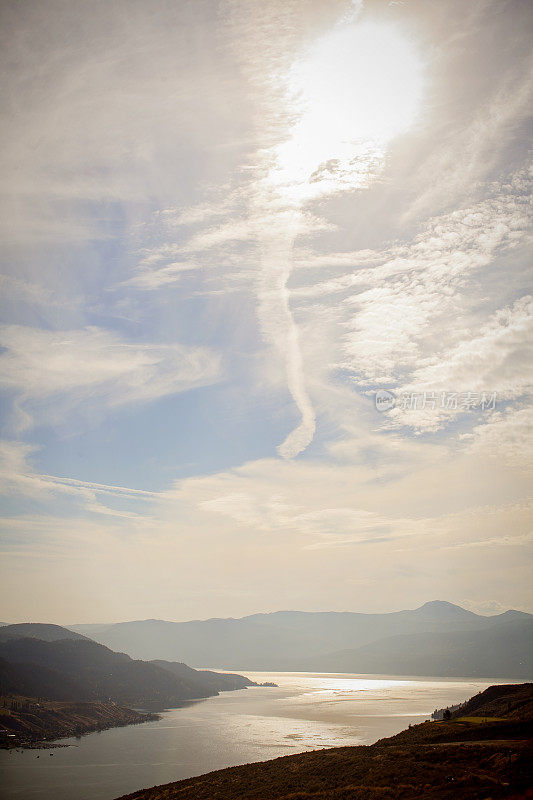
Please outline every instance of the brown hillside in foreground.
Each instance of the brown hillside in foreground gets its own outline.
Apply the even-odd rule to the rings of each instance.
[[[504,717],[508,719],[533,719],[533,683],[527,683],[502,686],[492,686],[473,697],[460,707],[451,715],[455,718],[464,716],[487,717]]]
[[[139,791],[120,800],[504,800],[533,800],[533,723],[531,719],[504,718],[499,721],[459,721],[424,723],[370,746],[337,748],[312,752],[218,771],[194,778]],[[533,686],[527,687],[494,687],[486,702],[494,703],[498,692],[533,696]]]

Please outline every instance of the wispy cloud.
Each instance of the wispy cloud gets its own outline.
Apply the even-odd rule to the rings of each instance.
[[[188,261],[172,261],[161,266],[159,260],[155,265],[146,263],[145,259],[138,265],[137,274],[125,281],[124,285],[129,286],[148,291],[154,291],[168,286],[177,284],[187,275],[199,267],[196,263]]]
[[[73,495],[84,501],[93,501],[99,494],[133,499],[141,498],[154,498],[157,493],[142,489],[111,485],[40,473],[34,469],[32,462],[39,448],[16,440],[0,440],[0,495],[40,499],[58,494]]]
[[[482,424],[475,425],[471,432],[464,435],[464,440],[472,452],[484,458],[488,458],[499,464],[510,464],[522,471],[524,475],[528,474],[533,467],[531,444],[533,433],[533,410],[529,407],[511,407],[495,412]]]
[[[22,409],[30,413],[54,398],[54,403],[44,410],[49,419],[77,405],[101,405],[109,408],[137,402],[145,402],[217,381],[221,374],[219,356],[205,347],[187,347],[177,344],[152,344],[128,342],[116,333],[94,327],[67,331],[54,331],[11,325],[0,328],[0,342],[5,351],[0,356],[3,388],[15,392]]]

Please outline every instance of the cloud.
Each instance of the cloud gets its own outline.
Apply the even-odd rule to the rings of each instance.
[[[531,344],[533,333],[533,301],[529,295],[516,301],[512,306],[498,310],[478,332],[471,332],[453,347],[425,359],[426,365],[412,372],[409,379],[401,388],[402,394],[408,398],[413,394],[423,396],[424,392],[433,399],[422,408],[399,402],[388,415],[388,420],[398,424],[409,425],[420,430],[435,430],[458,415],[472,409],[483,412],[496,405],[522,398],[531,391],[532,381],[530,366],[532,357]],[[466,400],[471,401],[471,406],[465,405]],[[455,401],[451,401],[450,395],[454,395]]]
[[[192,237],[183,247],[183,252],[197,253],[222,245],[229,243],[246,241],[250,239],[252,235],[249,224],[245,221],[229,221],[217,226],[207,228]]]
[[[301,416],[301,421],[278,448],[280,455],[285,458],[295,457],[307,447],[313,439],[316,423],[314,410],[305,384],[304,367],[299,339],[300,335],[290,307],[287,283],[291,270],[293,242],[299,226],[299,216],[297,212],[272,214],[270,225],[264,232],[260,246],[261,254],[261,270],[257,288],[258,308],[258,316],[264,339],[275,347],[284,360],[289,390]]]
[[[203,203],[194,206],[164,209],[160,213],[170,227],[198,225],[223,213],[224,207],[222,204],[216,206],[212,204]]]
[[[0,327],[0,343],[5,350],[0,356],[1,384],[4,389],[13,391],[22,410],[36,411],[38,407],[48,403],[47,415],[58,415],[60,406],[62,411],[83,404],[112,408],[132,403],[152,401],[159,398],[216,382],[221,377],[220,357],[206,347],[188,347],[178,344],[153,344],[129,342],[116,333],[95,327],[66,331],[52,331],[16,325]]]
[[[455,110],[452,102],[448,113],[457,113],[453,136],[445,137],[451,121],[448,116],[440,122],[443,136],[439,137],[440,131],[434,131],[439,138],[439,146],[430,148],[417,161],[409,182],[422,188],[403,216],[404,223],[422,213],[429,207],[438,208],[449,207],[451,203],[471,197],[481,183],[499,167],[499,163],[506,146],[512,143],[527,117],[527,110],[530,106],[533,87],[533,63],[530,56],[520,49],[525,46],[524,32],[514,31],[515,45],[514,61],[510,58],[504,70],[499,71],[496,61],[485,73],[485,79],[492,84],[480,89],[475,112],[465,113],[465,109]],[[445,53],[443,58],[449,58],[450,53]]]
[[[434,595],[525,606],[529,595],[527,491],[530,299],[526,292],[528,204],[531,188],[523,124],[530,88],[525,4],[479,3],[457,16],[456,4],[406,3],[400,10],[347,1],[225,0],[213,3],[101,6],[98,14],[77,1],[7,8],[8,36],[0,58],[5,77],[2,100],[7,122],[1,160],[8,324],[0,329],[0,363],[17,430],[27,429],[27,440],[0,443],[0,482],[8,498],[3,589],[7,601],[48,608],[57,622],[64,612],[56,585],[68,592],[75,616],[120,617],[229,615],[279,607],[376,609],[420,604]],[[387,147],[358,141],[316,102],[307,117],[294,78],[303,67],[313,79],[313,59],[331,33],[388,16],[418,53],[425,71],[421,112]],[[163,457],[126,464],[122,451],[105,470],[111,485],[81,479],[98,473],[98,463],[79,464],[80,473],[49,475],[45,466],[77,447],[76,414],[92,453],[92,430],[105,413],[121,414],[117,438],[152,434],[149,408],[138,431],[126,407],[220,381],[224,363],[224,385],[203,395],[176,424],[194,455],[178,440]],[[376,412],[371,395],[379,387],[393,388],[399,400],[407,390],[497,392],[497,409],[467,413]],[[379,58],[330,92],[356,110]],[[190,441],[207,418],[214,431],[208,447]],[[175,342],[182,329],[193,343],[215,343],[215,349]],[[160,404],[156,413],[172,414],[174,403]],[[138,488],[126,486],[134,465]]]
[[[482,548],[493,547],[523,547],[529,545],[533,542],[533,532],[529,532],[521,535],[503,535],[485,539],[471,540],[444,546],[444,550],[453,549],[453,550],[460,549]]]
[[[444,352],[443,357],[427,357],[425,366],[413,371],[411,386],[424,386],[442,390],[453,386],[465,389],[496,391],[502,399],[518,398],[526,392],[532,383],[529,368],[531,361],[531,346],[533,330],[533,298],[528,295],[517,300],[512,306],[498,309],[476,335],[464,339],[453,348]]]
[[[110,235],[102,229],[99,203],[123,204],[126,219],[137,208],[157,203],[161,208],[202,206],[192,198],[196,181],[226,179],[235,162],[235,153],[246,149],[247,126],[248,106],[242,82],[227,58],[214,58],[220,51],[220,19],[201,3],[193,9],[158,2],[153,15],[138,5],[135,9],[101,7],[96,14],[77,2],[66,8],[49,1],[23,13],[13,5],[5,13],[5,26],[21,35],[11,36],[0,63],[5,79],[1,100],[7,116],[0,165],[3,174],[2,209],[2,232],[4,241],[22,243],[85,241]]]
[[[31,553],[42,553],[54,576],[67,565],[83,586],[85,566],[98,564],[105,575],[119,561],[123,568],[113,584],[135,609],[146,608],[151,593],[164,590],[164,617],[175,618],[171,605],[181,599],[185,605],[179,615],[190,616],[198,600],[193,591],[199,564],[210,576],[210,595],[204,599],[206,610],[212,602],[223,601],[226,614],[238,609],[243,597],[252,608],[272,608],[273,591],[278,607],[356,609],[394,609],[401,593],[405,605],[415,605],[438,592],[452,600],[462,598],[467,584],[472,596],[483,597],[489,579],[504,570],[515,577],[514,602],[509,602],[509,585],[491,593],[507,606],[526,603],[528,580],[523,572],[524,549],[528,544],[530,510],[522,503],[512,501],[512,492],[519,492],[520,468],[512,467],[496,477],[482,456],[449,455],[448,449],[412,444],[410,457],[392,478],[386,471],[396,447],[400,447],[404,458],[409,446],[398,440],[376,465],[363,464],[356,451],[350,464],[327,461],[260,459],[228,471],[176,481],[169,489],[136,499],[128,488],[69,481],[33,475],[53,497],[70,490],[78,509],[61,518],[56,500],[49,513],[2,520],[4,528],[15,535],[4,544],[4,560],[17,575],[21,558],[27,570]],[[353,586],[366,585],[375,580],[381,591],[362,598]],[[113,515],[115,494],[127,503],[124,515]],[[241,597],[231,600],[225,591],[238,584]],[[459,509],[456,505],[468,474],[470,482]],[[93,495],[104,508],[92,509]],[[40,572],[37,585],[43,585],[44,576]]]
[[[525,475],[533,466],[533,455],[531,445],[533,430],[533,409],[529,407],[509,407],[504,410],[493,412],[486,421],[473,427],[472,432],[463,437],[469,451],[482,458],[488,458],[503,468],[510,465],[522,470]]]
[[[154,498],[157,493],[140,489],[79,480],[74,478],[54,476],[36,471],[32,462],[40,448],[34,445],[15,440],[0,440],[0,495],[39,499],[61,494],[74,496],[83,501],[94,501],[97,495],[120,497],[131,499]]]
[[[463,599],[458,603],[463,607],[476,613],[488,616],[504,613],[508,609],[508,605],[507,605],[489,600],[479,600],[469,598]],[[522,609],[514,609],[526,611],[528,610],[524,608]]]
[[[13,494],[24,497],[40,495],[44,490],[28,463],[28,461],[38,448],[34,445],[16,441],[0,440],[0,493],[4,495]]]
[[[140,263],[136,275],[124,282],[124,285],[147,291],[155,291],[168,286],[178,284],[184,276],[199,268],[196,263],[185,261],[172,261],[162,266],[149,266],[145,261]]]
[[[451,328],[449,321],[454,313],[464,314],[473,274],[488,266],[500,252],[514,248],[524,238],[528,228],[527,199],[512,186],[510,191],[505,188],[493,198],[429,221],[425,232],[417,236],[412,244],[383,253],[383,262],[370,269],[358,269],[343,278],[317,286],[316,293],[347,290],[352,286],[361,288],[347,296],[344,301],[351,311],[344,347],[346,358],[344,363],[360,380],[383,383],[394,381],[407,369],[413,369],[425,355],[425,341],[434,350],[436,345],[457,341],[464,335],[464,328],[459,325]],[[462,303],[458,301],[459,294],[465,298]]]
[[[270,85],[261,85],[263,98],[262,110],[268,108],[268,119],[276,118],[279,105],[285,112],[288,124],[284,137],[262,152],[261,169],[251,188],[251,220],[257,231],[260,256],[260,271],[257,291],[259,320],[263,338],[281,354],[285,363],[288,389],[300,415],[300,421],[277,449],[283,458],[293,458],[303,452],[313,440],[316,428],[316,414],[307,385],[306,366],[300,342],[300,330],[291,308],[288,284],[294,265],[294,248],[296,237],[317,229],[315,218],[310,226],[305,204],[311,199],[370,185],[382,169],[391,125],[396,133],[408,124],[418,100],[418,62],[414,52],[394,29],[356,21],[362,5],[354,4],[349,15],[327,29],[314,42],[296,50],[294,61],[284,72],[276,71]],[[374,68],[375,52],[369,60],[367,50],[373,47],[372,37],[377,38],[382,53],[388,53],[391,46],[395,52],[390,61]],[[346,74],[361,72],[360,50],[369,70],[370,90],[364,82],[348,83]],[[407,88],[409,101],[396,107],[398,90]],[[246,49],[240,54],[248,71],[255,56]],[[390,89],[387,101],[377,95],[386,88]],[[256,73],[252,71],[250,80],[262,84]],[[389,117],[382,109],[394,108]],[[391,84],[396,81],[396,88],[391,93]],[[330,227],[322,222],[321,229]]]
[[[438,407],[440,393],[476,391],[479,395],[497,393],[500,402],[519,398],[529,389],[531,377],[529,366],[530,297],[522,296],[500,309],[496,304],[502,294],[521,290],[520,272],[509,279],[504,265],[523,258],[528,241],[528,174],[521,170],[504,183],[487,187],[488,197],[479,203],[430,219],[411,242],[398,242],[385,249],[312,255],[305,240],[294,260],[301,266],[290,295],[299,320],[307,385],[312,387],[313,401],[339,402],[328,388],[335,376],[343,375],[361,392],[370,392],[382,387],[396,391],[397,407],[379,420],[382,426],[407,425],[421,431],[436,430],[461,413],[460,403],[455,411]],[[437,396],[437,409],[402,408],[401,396],[426,391]],[[485,295],[480,297],[480,280],[486,280]],[[321,280],[324,271],[337,274]]]

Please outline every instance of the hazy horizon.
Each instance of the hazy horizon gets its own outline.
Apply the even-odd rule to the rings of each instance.
[[[0,450],[2,620],[52,621],[237,618],[268,608],[374,612],[414,608],[437,596],[484,615],[533,608],[531,588],[531,175],[532,5],[522,0],[443,0],[266,0],[260,4],[242,0],[94,0],[7,0],[0,9],[2,86],[0,387],[3,393]]]
[[[70,621],[35,618],[28,618],[13,620],[9,622],[2,621],[0,624],[13,624],[34,623],[53,624],[68,628],[74,626],[97,625],[111,625],[123,623],[142,622],[167,622],[176,623],[206,621],[221,619],[240,619],[258,615],[264,615],[284,613],[297,613],[308,614],[319,613],[364,614],[390,614],[405,611],[418,610],[424,606],[435,604],[450,604],[449,601],[437,600],[429,600],[416,607],[410,608],[389,608],[381,610],[369,611],[358,609],[333,609],[323,608],[311,609],[281,608],[270,610],[253,610],[236,617],[223,617],[212,615],[200,618],[167,618],[141,617],[133,619],[118,618],[114,620],[74,620]],[[511,608],[503,610],[488,612],[482,612],[457,603],[452,603],[453,606],[457,606],[480,616],[489,617],[498,616],[509,611],[516,611],[520,613],[533,614],[530,609],[517,609]]]

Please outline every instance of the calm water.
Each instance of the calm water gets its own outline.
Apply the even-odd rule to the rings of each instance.
[[[463,701],[489,685],[506,681],[443,679],[414,679],[302,673],[247,673],[254,681],[275,681],[280,688],[253,688],[228,693],[164,713],[159,721],[105,731],[62,741],[72,746],[47,750],[14,752],[0,751],[0,795],[1,799],[46,800],[110,800],[138,789],[197,775],[216,769],[331,746],[368,744],[428,718],[435,708]]]

